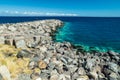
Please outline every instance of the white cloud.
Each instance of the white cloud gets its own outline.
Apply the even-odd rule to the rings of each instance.
[[[3,11],[1,15],[5,13],[7,15],[5,16],[12,15],[18,15],[23,16],[21,15],[28,16],[78,16],[78,14],[70,13],[60,13],[46,12],[42,13],[44,12],[34,12],[26,11],[22,12],[16,11]],[[0,13],[1,13],[1,12],[0,11]]]

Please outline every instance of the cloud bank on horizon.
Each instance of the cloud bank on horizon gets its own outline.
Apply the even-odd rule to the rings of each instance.
[[[63,13],[49,12],[40,12],[26,11],[21,12],[19,11],[3,11],[1,12],[0,13],[1,15],[6,16],[79,16],[79,14],[71,13]]]

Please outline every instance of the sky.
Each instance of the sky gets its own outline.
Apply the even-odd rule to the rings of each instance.
[[[100,17],[98,16],[107,17],[120,17],[120,0],[0,0],[0,16],[96,16]]]

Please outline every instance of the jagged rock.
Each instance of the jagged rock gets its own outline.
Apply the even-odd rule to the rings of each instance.
[[[108,62],[109,69],[117,73],[118,71],[118,65],[112,62],[110,62],[109,64]]]
[[[111,72],[112,74],[112,71],[107,68],[103,68],[103,71],[104,75],[108,77]]]
[[[67,64],[68,63],[66,59],[63,57],[61,57],[61,61],[65,64]]]
[[[77,71],[78,67],[74,65],[69,65],[68,68],[72,74],[73,73],[76,71]]]
[[[92,70],[92,69],[95,64],[95,59],[93,59],[87,58],[87,60],[85,68],[90,69],[88,70]]]
[[[19,51],[17,55],[18,58],[21,58],[26,57],[31,58],[33,55],[34,54],[29,51],[24,49],[20,51]]]
[[[120,60],[120,57],[118,55],[120,54],[113,51],[109,51],[108,53],[111,59],[114,60],[115,60],[115,62]]]
[[[109,80],[119,80],[117,74],[112,72],[109,76]]]

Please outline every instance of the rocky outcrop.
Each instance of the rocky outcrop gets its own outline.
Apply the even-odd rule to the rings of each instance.
[[[90,53],[86,52],[83,51],[82,48],[76,48],[68,42],[62,42],[64,43],[56,42],[55,42],[51,39],[54,38],[50,35],[53,35],[57,28],[61,27],[63,24],[63,22],[59,20],[42,20],[40,21],[26,22],[22,23],[10,24],[1,24],[0,27],[0,43],[3,44],[7,44],[15,46],[16,48],[20,48],[21,50],[15,56],[19,59],[29,58],[30,60],[28,65],[28,69],[32,71],[31,74],[21,73],[17,76],[17,80],[119,80],[120,78],[120,54],[115,52],[111,51],[104,53],[99,52],[95,51]],[[0,73],[0,78],[4,77],[4,73]]]

